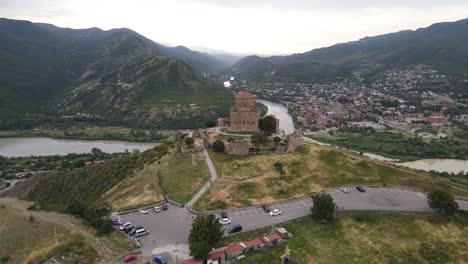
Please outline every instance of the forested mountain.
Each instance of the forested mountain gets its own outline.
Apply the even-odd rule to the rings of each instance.
[[[116,29],[105,31],[97,28],[83,29],[73,29],[59,28],[52,25],[5,19],[0,19],[0,119],[3,123],[32,114],[46,114],[51,116],[72,115],[79,112],[98,116],[107,122],[158,127],[200,126],[201,122],[223,113],[230,102],[230,96],[221,86],[210,81],[202,76],[202,72],[212,72],[227,66],[226,61],[219,61],[215,57],[181,47],[170,48],[156,43],[128,29]]]
[[[297,81],[307,82],[314,81],[332,80],[339,76],[348,76],[357,69],[366,76],[370,76],[382,70],[416,64],[427,64],[443,72],[457,74],[466,74],[468,70],[468,18],[456,22],[440,23],[413,31],[409,30],[372,37],[368,37],[352,42],[338,44],[330,47],[312,50],[305,53],[286,56],[277,56],[262,58],[255,56],[246,57],[235,64],[232,68],[230,73],[236,75],[241,79],[254,80]]]

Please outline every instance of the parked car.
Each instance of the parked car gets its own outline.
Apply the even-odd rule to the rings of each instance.
[[[228,216],[226,212],[224,211],[222,211],[221,214],[221,218],[228,218]]]
[[[242,226],[240,224],[236,224],[232,226],[228,229],[228,233],[231,234],[236,233],[242,231]]]
[[[153,208],[155,213],[159,213],[161,210],[161,208],[157,206]]]
[[[156,255],[158,256],[154,256],[154,258],[153,258],[156,263],[159,264],[166,264],[168,263],[164,256]]]
[[[348,194],[350,191],[348,188],[345,188],[343,187],[338,189],[344,193]]]
[[[126,227],[122,230],[126,233],[129,233],[134,227],[134,225],[130,225]]]
[[[147,214],[148,212],[149,211],[143,208],[139,209],[138,211],[143,214]]]
[[[119,217],[120,218],[116,218],[112,219],[112,223],[115,225],[121,225],[123,224],[123,220]]]
[[[119,230],[123,231],[127,226],[131,226],[133,224],[131,222],[127,222],[125,223],[121,225],[120,224]]]
[[[266,205],[263,205],[262,207],[265,212],[268,213],[272,210],[271,209],[270,206]]]
[[[275,209],[269,212],[270,216],[274,216],[281,215],[282,212],[278,209]]]
[[[129,263],[137,259],[138,257],[138,256],[134,254],[130,254],[124,257],[124,263]]]
[[[133,236],[134,234],[135,236],[136,231],[143,228],[142,226],[137,226],[139,227],[133,227],[128,233],[128,234]]]
[[[231,224],[231,220],[227,218],[222,218],[219,220],[219,224],[220,223],[223,225]]]
[[[361,192],[366,192],[366,189],[362,186],[357,186],[356,189]]]
[[[144,236],[149,234],[149,232],[143,228],[139,229],[137,229],[135,235],[135,237],[139,237]]]
[[[166,203],[162,205],[162,210],[167,210],[168,208],[168,207],[167,203]]]

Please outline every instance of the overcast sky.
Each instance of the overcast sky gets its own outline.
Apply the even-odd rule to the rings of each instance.
[[[468,18],[468,0],[268,0],[91,0],[0,0],[0,17],[50,23],[63,27],[79,28],[98,27],[104,29],[127,27],[159,43],[192,47],[202,47],[246,54],[281,54],[303,52],[313,49],[370,36],[407,29],[417,29],[437,22],[452,21]]]

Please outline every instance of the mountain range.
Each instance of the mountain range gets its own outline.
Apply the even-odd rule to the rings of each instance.
[[[167,47],[154,42],[129,29],[114,29],[106,31],[97,28],[83,29],[75,29],[61,28],[48,24],[6,19],[0,19],[0,101],[0,120],[16,119],[20,116],[40,113],[52,116],[74,114],[79,112],[92,114],[112,123],[162,127],[187,126],[199,126],[201,121],[211,119],[220,114],[224,114],[231,99],[230,94],[220,85],[205,78],[202,73],[216,72],[235,63],[235,57],[227,58],[194,51],[184,47]]]
[[[416,64],[427,64],[442,72],[461,75],[468,75],[468,18],[455,22],[439,23],[413,31],[409,30],[372,37],[366,37],[356,41],[338,44],[324,48],[316,49],[303,53],[284,56],[273,56],[264,58],[256,56],[248,56],[237,62],[227,73],[234,75],[241,79],[256,81],[312,82],[334,80],[337,76],[348,77],[354,72],[358,71],[366,77],[372,76],[381,71],[386,69],[403,67]]]
[[[182,46],[170,47],[156,43],[129,29],[102,30],[98,28],[80,29],[61,28],[48,24],[0,18],[0,128],[27,127],[31,125],[17,124],[18,120],[37,124],[46,120],[83,113],[96,117],[102,122],[132,126],[159,128],[178,128],[199,127],[208,120],[226,115],[232,100],[231,94],[219,84],[205,77],[206,73],[222,73],[249,81],[315,82],[332,81],[339,77],[351,78],[357,74],[365,78],[371,78],[383,70],[424,63],[442,72],[465,77],[468,73],[468,19],[446,23],[440,23],[413,31],[409,30],[361,39],[357,41],[343,43],[298,54],[265,57],[249,56],[242,59],[225,53],[212,54],[194,51]]]

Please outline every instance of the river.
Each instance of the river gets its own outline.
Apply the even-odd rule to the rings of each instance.
[[[142,151],[146,150],[155,146],[158,143],[141,143],[117,141],[93,140],[78,140],[56,139],[41,137],[32,137],[30,138],[0,138],[0,156],[11,157],[41,156],[54,155],[66,155],[72,153],[82,154],[83,153],[89,153],[92,148],[97,148],[107,153],[114,153],[125,152],[125,150],[131,151],[135,149]]]
[[[280,120],[279,125],[279,127],[280,131],[284,131],[284,133],[288,135],[289,134],[293,133],[295,129],[293,120],[291,116],[288,112],[288,109],[284,105],[264,100],[258,99],[256,101],[265,105],[269,108],[268,109],[267,115],[273,115]]]

